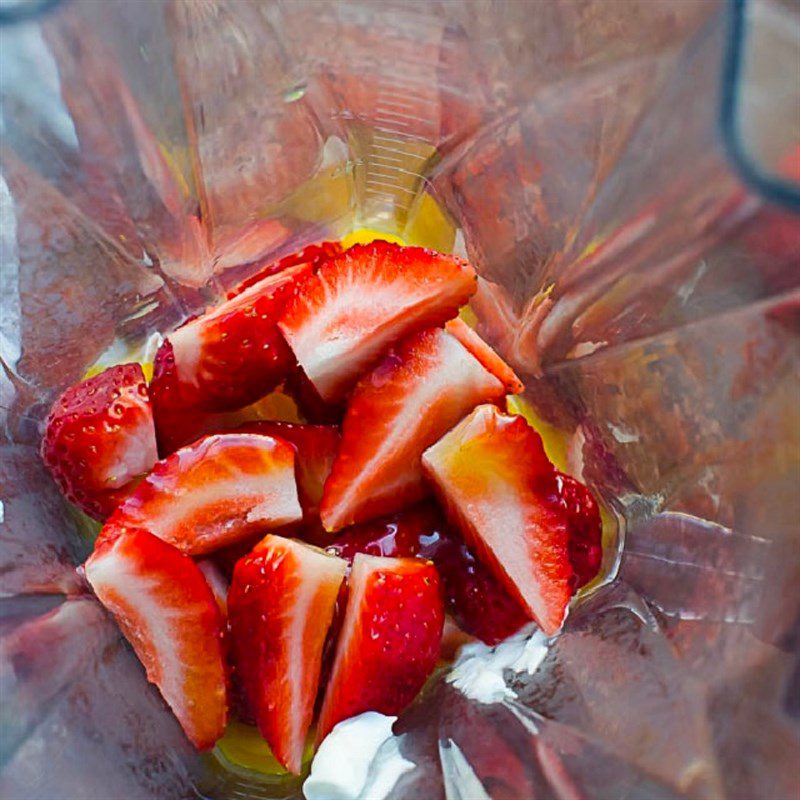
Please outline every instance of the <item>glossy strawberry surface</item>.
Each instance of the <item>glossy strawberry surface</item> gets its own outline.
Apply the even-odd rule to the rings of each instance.
[[[285,441],[257,434],[233,433],[208,436],[158,462],[148,476],[117,510],[107,524],[141,527],[192,555],[200,555],[245,539],[257,533],[301,520],[302,513],[297,494],[295,474],[295,449]]]
[[[370,710],[392,715],[401,712],[414,698],[435,666],[439,653],[444,617],[444,611],[437,572],[433,565],[416,559],[396,559],[356,554],[349,579],[348,599],[332,672],[328,682],[318,723],[317,740],[321,741],[339,721]]]
[[[456,314],[458,309],[476,289],[476,275],[471,266],[457,258],[414,247],[404,247],[377,240],[368,245],[357,245],[323,264],[315,275],[307,277],[281,316],[279,325],[300,365],[324,401],[331,403],[341,400],[365,371],[372,367],[389,346],[417,330],[443,323]]]
[[[261,732],[278,760],[291,772],[300,773],[306,735],[310,726],[318,688],[323,649],[337,597],[347,566],[344,560],[294,540],[269,535],[236,565],[228,598],[234,669]]]
[[[522,417],[503,414],[493,406],[483,405],[423,454],[423,465],[452,521],[475,552],[547,634],[555,633],[563,623],[575,581],[569,554],[570,523],[566,510],[547,500],[547,491],[555,481],[555,470],[546,457],[540,437]]]
[[[136,480],[148,472],[157,459],[155,432],[152,411],[143,372],[140,364],[126,364],[112,367],[67,389],[55,402],[48,417],[41,447],[42,458],[65,496],[93,518],[104,520],[128,494]]]
[[[506,388],[454,336],[440,328],[431,328],[410,336],[391,351],[376,368],[362,378],[350,398],[343,424],[342,441],[323,494],[321,516],[324,527],[330,531],[396,511],[423,498],[430,491],[422,474],[421,454],[478,404],[502,400]]]
[[[116,525],[101,538],[85,565],[86,577],[98,598],[114,617],[144,666],[149,680],[156,684],[189,738],[198,749],[209,749],[223,733],[227,718],[227,682],[223,643],[223,617],[205,577],[193,560],[172,546],[144,530]]]

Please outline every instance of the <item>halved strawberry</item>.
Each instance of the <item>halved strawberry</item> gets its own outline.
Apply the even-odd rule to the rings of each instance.
[[[153,415],[144,376],[140,364],[126,364],[112,367],[95,376],[67,389],[55,402],[48,417],[41,448],[42,458],[66,497],[95,519],[104,520],[128,493],[134,481],[149,471],[157,459],[156,443]]]
[[[340,442],[339,430],[335,426],[297,424],[284,422],[262,421],[254,421],[239,426],[235,432],[272,436],[288,442],[296,449],[295,467],[299,500],[303,511],[303,518],[306,523],[318,521],[320,504],[326,479],[330,473]]]
[[[518,394],[524,390],[524,385],[508,364],[468,325],[461,318],[457,317],[448,322],[445,327],[447,331],[458,339],[486,369],[503,383],[508,394]]]
[[[213,595],[200,569],[191,558],[144,530],[120,526],[106,532],[85,564],[86,577],[100,601],[111,612],[145,668],[149,680],[156,684],[190,740],[198,749],[209,749],[223,733],[227,718],[227,689],[223,642],[223,619]]]
[[[339,721],[370,710],[392,715],[397,714],[414,699],[436,664],[442,635],[444,612],[436,570],[431,564],[415,559],[394,559],[356,554],[350,574],[348,600],[332,672],[326,691],[318,723],[317,741],[321,741]]]
[[[486,566],[477,560],[469,548],[447,523],[435,503],[425,502],[398,514],[345,529],[326,550],[351,561],[359,553],[389,557],[415,557],[432,561],[439,572],[443,588],[446,608],[462,630],[493,646],[517,631],[531,619]]]
[[[297,521],[303,517],[296,490],[294,467],[295,450],[288,442],[262,435],[233,433],[208,436],[156,463],[151,473],[119,507],[107,524],[141,527],[189,554],[203,554],[245,539],[256,533]]]
[[[242,685],[250,708],[254,710],[259,729],[279,761],[291,772],[300,774],[305,739],[311,723],[319,682],[323,647],[332,618],[336,599],[347,568],[344,560],[294,540],[268,535],[235,568],[228,600],[234,669]]]
[[[297,289],[300,280],[313,272],[312,264],[303,263],[266,277],[208,312],[187,322],[168,336],[157,355],[151,389],[157,422],[160,415],[173,416],[183,410],[218,411],[235,410],[256,401],[280,383],[294,366],[294,358],[276,325],[278,317]]]
[[[306,278],[298,294],[286,307],[279,324],[299,363],[323,400],[333,403],[343,398],[363,373],[372,366],[389,346],[417,330],[443,323],[456,314],[458,309],[476,289],[477,279],[471,266],[458,258],[415,247],[403,247],[381,241],[365,245],[357,245],[323,264],[315,275]]]
[[[572,591],[574,576],[569,557],[569,520],[563,509],[548,501],[546,490],[555,481],[555,471],[546,456],[539,436],[522,417],[503,414],[494,406],[484,404],[423,454],[422,464],[444,503],[449,516],[479,557],[548,634],[554,634],[563,622]]]
[[[343,424],[342,443],[325,487],[320,512],[324,527],[330,531],[396,511],[424,497],[430,491],[422,474],[421,454],[478,404],[502,400],[506,389],[454,336],[440,328],[431,328],[411,336],[390,352],[376,368],[361,379],[351,397]]]

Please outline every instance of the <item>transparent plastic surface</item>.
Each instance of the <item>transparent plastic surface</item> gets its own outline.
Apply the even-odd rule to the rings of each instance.
[[[64,504],[37,458],[42,421],[54,396],[96,361],[137,352],[149,335],[197,312],[268,258],[365,226],[434,247],[465,249],[484,279],[473,306],[480,329],[526,379],[530,401],[543,421],[560,431],[566,464],[598,493],[618,523],[622,552],[608,554],[608,582],[573,607],[564,631],[535,670],[504,670],[507,692],[494,703],[473,700],[442,672],[397,724],[393,744],[414,766],[389,791],[390,798],[632,798],[795,798],[800,739],[800,227],[797,217],[745,187],[726,158],[718,126],[727,7],[707,0],[553,0],[547,3],[227,2],[220,0],[72,0],[43,17],[0,29],[0,238],[1,453],[0,460],[0,679],[3,690],[0,795],[10,798],[300,797],[300,782],[229,767],[219,756],[197,757],[133,655],[75,573],[92,542]],[[799,170],[800,143],[774,113],[752,122],[782,168]],[[799,12],[791,3],[773,2],[769,10],[792,31]]]

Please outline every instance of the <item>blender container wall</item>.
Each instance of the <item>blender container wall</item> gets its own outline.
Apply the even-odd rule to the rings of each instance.
[[[704,0],[554,0],[547,2],[394,3],[219,0],[73,0],[0,30],[0,234],[2,241],[0,308],[2,455],[0,462],[0,662],[2,666],[0,793],[9,798],[298,797],[299,782],[230,772],[193,752],[145,673],[75,572],[92,541],[64,504],[37,457],[42,421],[55,395],[95,364],[140,354],[148,336],[202,309],[265,260],[364,226],[440,249],[466,250],[484,280],[473,306],[479,329],[523,376],[543,427],[560,432],[561,462],[602,497],[617,538],[606,554],[606,582],[573,608],[564,632],[536,664],[522,640],[493,655],[471,650],[474,667],[504,659],[506,690],[492,703],[470,699],[469,687],[442,674],[399,722],[393,742],[409,764],[389,798],[789,798],[796,793],[800,737],[800,440],[800,236],[797,216],[779,203],[794,200],[800,155],[797,87],[774,77],[798,71],[798,7],[776,0],[726,5]],[[730,51],[734,9],[751,38],[737,52]],[[385,777],[377,757],[363,797]]]

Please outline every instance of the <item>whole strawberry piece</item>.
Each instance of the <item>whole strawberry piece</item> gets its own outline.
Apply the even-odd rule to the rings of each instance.
[[[156,442],[153,416],[144,376],[140,364],[125,364],[112,367],[67,389],[54,404],[48,417],[41,447],[42,458],[66,497],[95,519],[104,520],[127,495],[136,479],[147,473],[157,460]]]
[[[434,668],[439,654],[444,618],[444,611],[436,569],[431,564],[415,559],[396,559],[356,554],[350,573],[348,599],[331,675],[327,687],[318,723],[317,741],[321,741],[339,721],[370,710],[395,716],[412,701]]]
[[[337,598],[348,565],[344,560],[294,540],[268,535],[236,565],[228,597],[229,619],[235,677],[244,691],[248,707],[254,713],[258,727],[278,760],[291,772],[300,773],[305,740],[311,722],[319,683],[323,649]]]
[[[210,587],[200,568],[191,558],[143,529],[108,526],[85,565],[86,577],[101,603],[111,612],[145,668],[149,680],[156,684],[190,740],[199,749],[209,749],[223,733],[227,718],[227,680],[223,643],[223,617]]]

